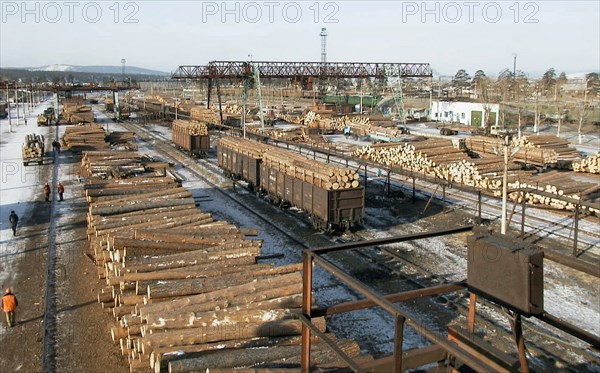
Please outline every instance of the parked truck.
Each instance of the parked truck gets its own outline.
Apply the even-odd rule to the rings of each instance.
[[[23,162],[24,166],[28,166],[30,162],[36,162],[40,165],[43,165],[44,153],[45,153],[44,136],[35,134],[27,134],[25,138],[24,144],[22,146],[22,154]]]

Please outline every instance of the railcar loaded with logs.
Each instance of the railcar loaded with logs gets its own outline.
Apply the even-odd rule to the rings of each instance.
[[[350,169],[342,168],[312,160],[294,152],[254,141],[235,137],[224,137],[219,142],[217,149],[217,156],[220,167],[224,169],[227,176],[246,181],[251,189],[259,193],[266,193],[274,203],[281,205],[288,204],[306,211],[310,216],[311,222],[316,229],[330,232],[336,229],[349,229],[362,221],[364,210],[364,187],[360,185],[358,172]]]
[[[209,151],[210,145],[210,140],[207,127],[205,123],[196,122],[184,120],[175,120],[172,124],[172,140],[175,145],[190,155],[199,157],[204,155]]]

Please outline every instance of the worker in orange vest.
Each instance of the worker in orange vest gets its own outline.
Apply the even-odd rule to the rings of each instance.
[[[2,309],[6,316],[7,324],[11,327],[15,325],[15,315],[16,307],[18,306],[18,302],[16,296],[12,293],[11,288],[6,288],[4,296],[2,298]]]
[[[63,201],[64,186],[63,186],[61,182],[58,182],[57,188],[57,192],[59,196],[59,201]]]
[[[48,202],[50,197],[51,191],[51,189],[48,183],[49,182],[46,182],[43,189],[45,197],[45,201]]]

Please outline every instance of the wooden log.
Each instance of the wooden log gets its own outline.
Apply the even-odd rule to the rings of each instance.
[[[114,206],[102,207],[91,209],[91,213],[95,215],[112,215],[121,213],[128,212],[151,209],[151,208],[166,207],[180,205],[195,205],[194,199],[192,198],[173,199],[162,200],[144,201],[136,203],[130,203],[118,206]]]
[[[121,282],[126,281],[166,280],[201,278],[206,278],[238,272],[248,272],[252,267],[252,270],[261,270],[273,267],[269,264],[255,264],[246,262],[241,265],[229,265],[217,266],[214,264],[208,264],[189,266],[180,268],[147,272],[138,272],[124,273],[120,276],[112,277],[107,279],[107,284],[112,285],[117,285]]]
[[[232,325],[220,326],[209,326],[200,328],[196,328],[167,331],[161,333],[149,334],[142,338],[142,343],[146,346],[154,348],[181,346],[213,342],[262,337],[275,337],[297,335],[301,334],[301,322],[298,320],[281,320],[281,321],[254,323],[241,323]],[[311,322],[321,331],[325,331],[325,322],[324,318],[313,318]]]
[[[301,270],[301,264],[289,265],[290,266],[268,268],[263,270],[255,270],[251,267],[249,271],[228,274],[224,276],[208,278],[180,280],[172,280],[160,281],[148,285],[147,295],[150,299],[197,294],[204,293],[243,284],[249,282],[248,280],[252,278],[260,280],[273,276],[295,272]]]
[[[193,304],[198,304],[221,299],[227,299],[242,295],[257,294],[264,291],[271,291],[291,285],[301,284],[302,276],[298,271],[292,273],[276,276],[259,281],[257,279],[253,279],[247,283],[234,286],[224,289],[176,299],[166,302],[155,303],[137,307],[138,314],[145,318],[150,312],[155,312],[160,309],[169,310],[173,310]]]
[[[143,258],[126,262],[126,267],[119,269],[119,275],[123,275],[126,273],[133,273],[150,272],[158,270],[164,270],[180,268],[199,265],[210,262],[215,266],[225,266],[246,265],[255,263],[255,256],[247,255],[229,258],[225,258],[206,261],[202,261],[201,255],[204,253],[191,251],[182,253],[160,256],[161,257]],[[260,249],[259,245],[252,245],[253,248]],[[255,252],[258,256],[258,251]]]
[[[197,372],[204,372],[211,371],[215,368],[226,368],[231,369],[235,367],[249,367],[267,361],[285,359],[300,354],[300,346],[275,346],[267,349],[262,348],[256,349],[243,349],[214,351],[204,354],[200,357],[196,358],[191,358],[175,359],[168,362],[168,369],[169,373]]]
[[[300,312],[299,308],[293,309],[270,309],[266,310],[260,309],[244,309],[240,310],[234,309],[229,309],[206,312],[194,312],[172,313],[168,314],[162,313],[155,314],[147,316],[147,327],[151,330],[171,330],[175,329],[196,328],[212,325],[228,325],[242,323],[263,322],[297,318]]]

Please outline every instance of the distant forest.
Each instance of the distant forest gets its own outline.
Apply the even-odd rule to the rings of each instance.
[[[23,69],[12,69],[0,68],[0,82],[9,81],[7,82],[17,81],[23,83],[50,83],[59,84],[70,83],[74,84],[87,83],[95,83],[100,85],[120,82],[124,79],[125,81],[133,83],[141,81],[158,81],[169,80],[170,76],[162,77],[156,75],[134,74],[125,74],[124,78],[121,74],[97,73],[93,73],[69,71],[31,71]]]

